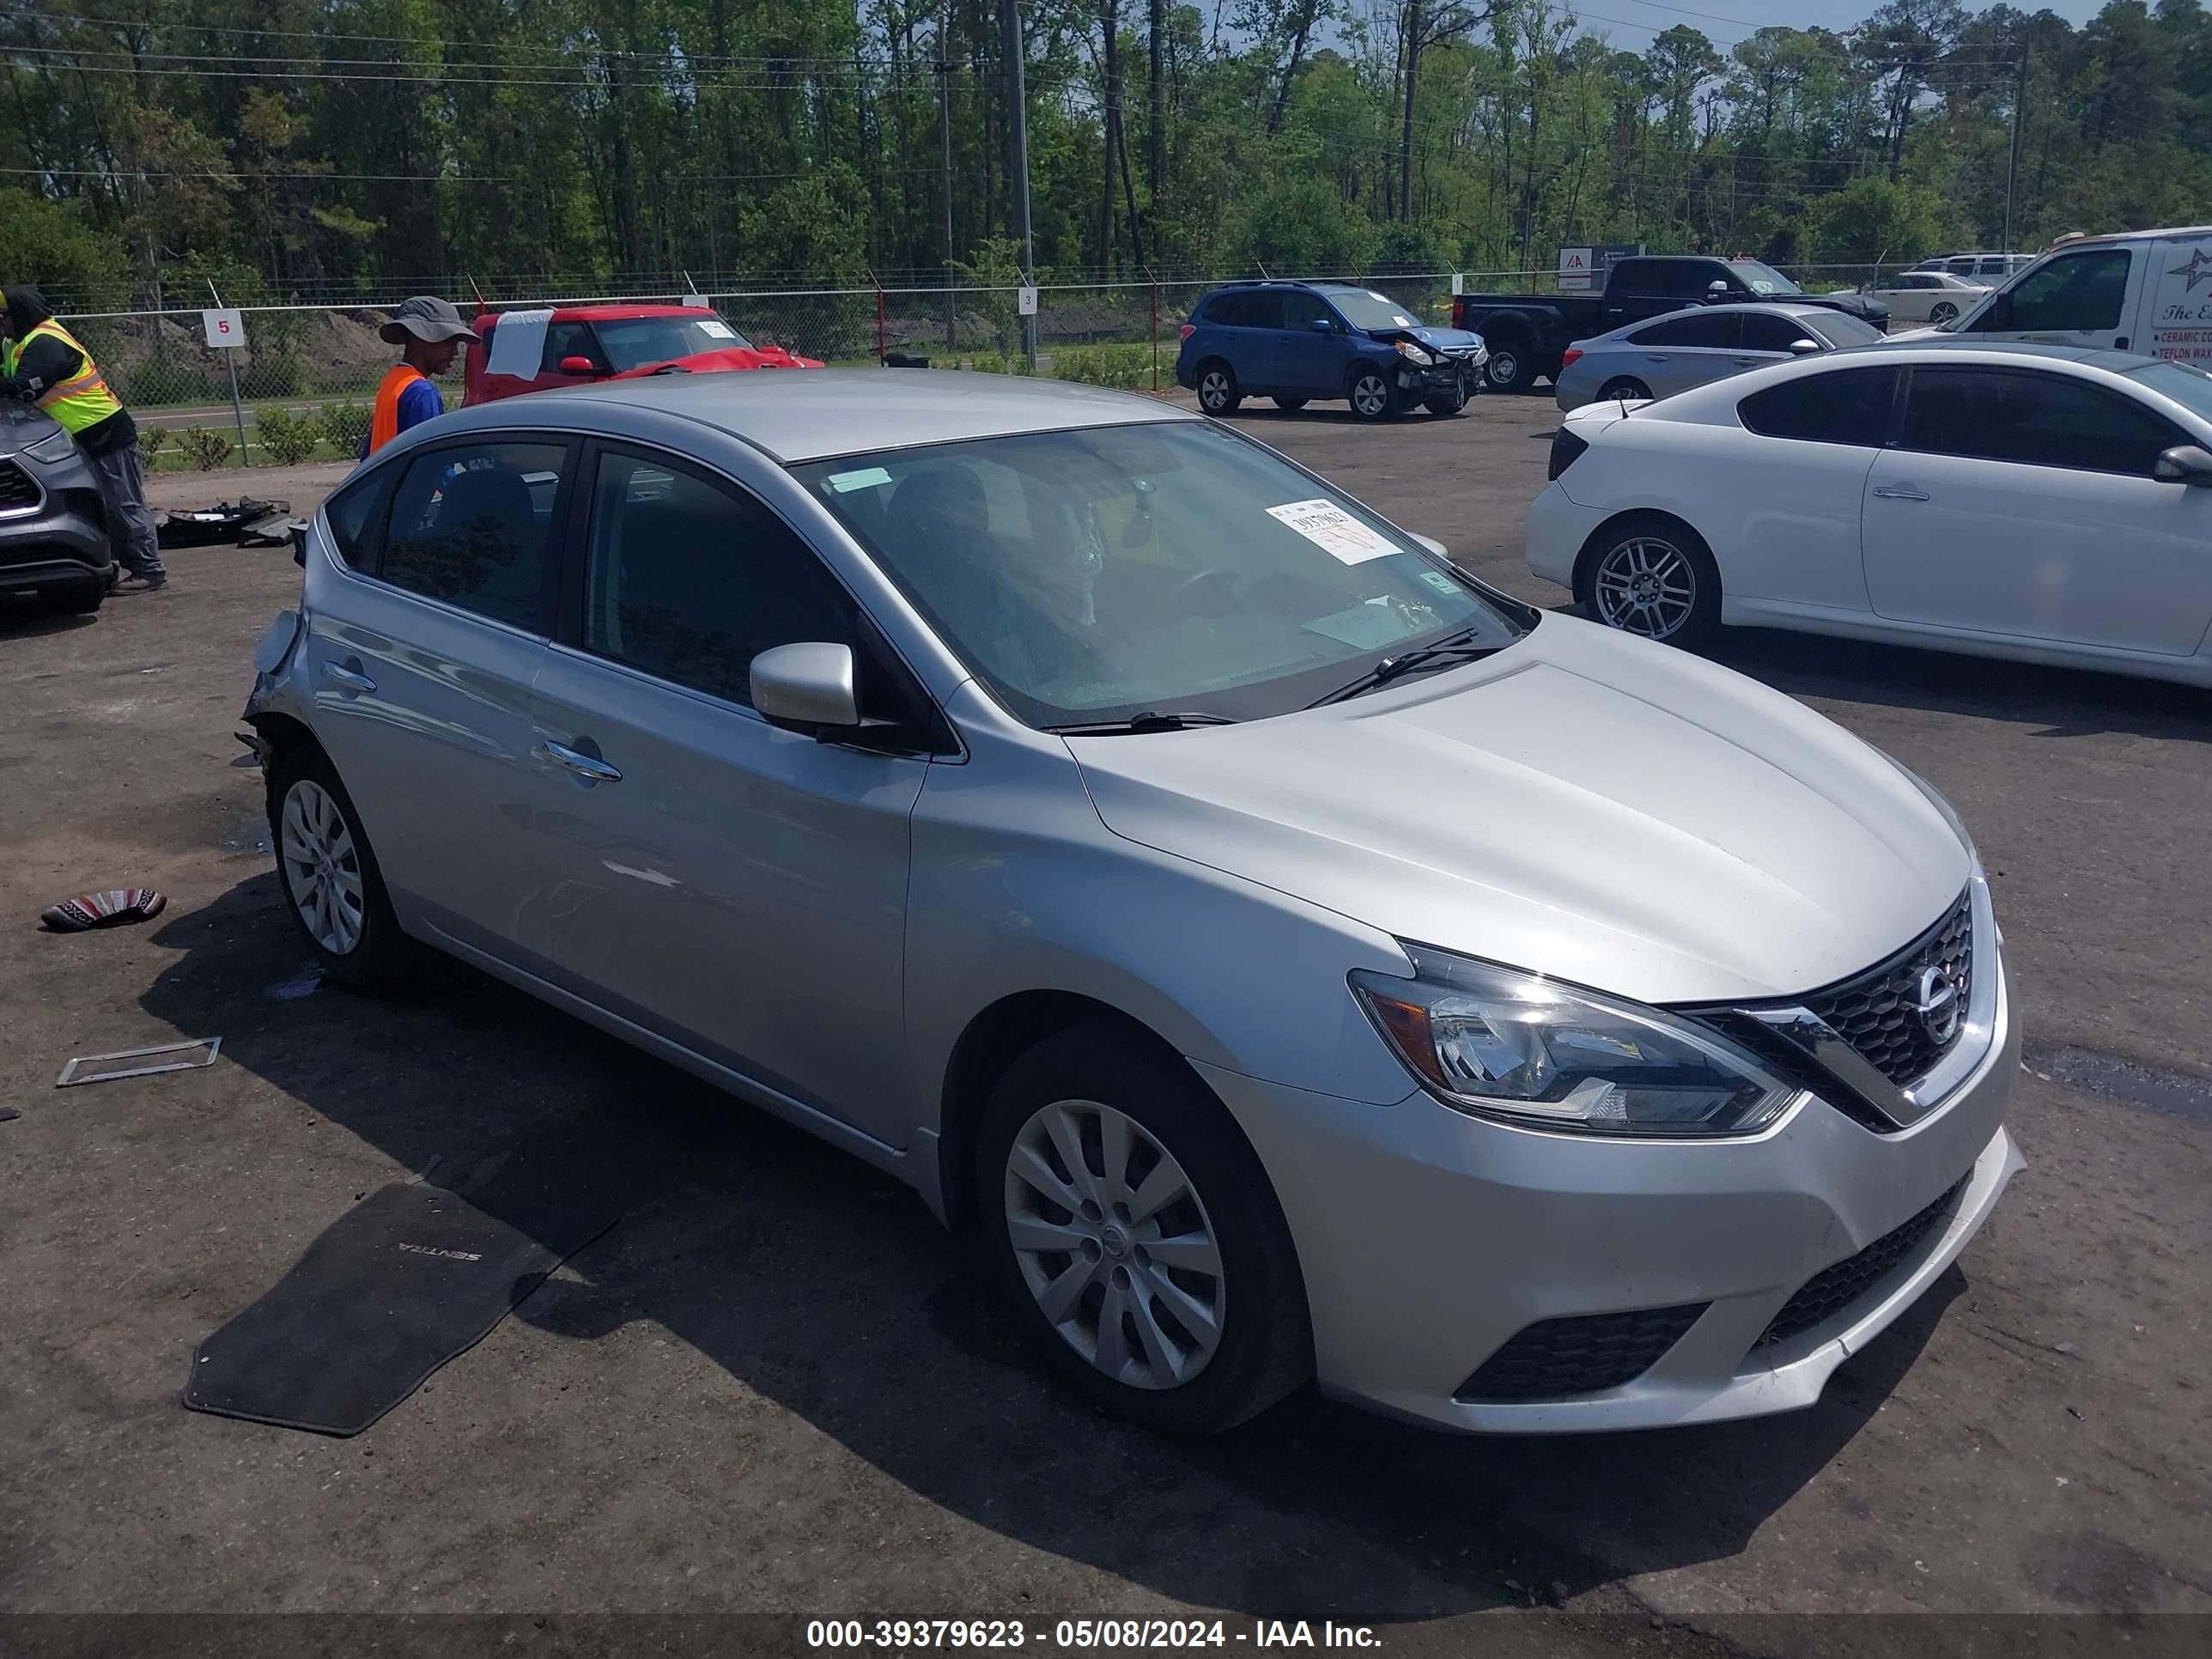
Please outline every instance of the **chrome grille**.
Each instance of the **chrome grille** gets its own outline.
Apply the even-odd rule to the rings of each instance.
[[[1970,896],[1964,892],[1940,921],[1898,956],[1848,981],[1803,999],[1803,1004],[1900,1089],[1911,1085],[1931,1070],[1949,1045],[1936,1043],[1917,1011],[1917,982],[1924,968],[1936,967],[1948,978],[1957,992],[1959,1010],[1963,1013],[1970,997],[1974,960]]]

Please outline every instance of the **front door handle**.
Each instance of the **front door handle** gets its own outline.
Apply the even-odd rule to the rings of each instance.
[[[377,688],[374,679],[357,670],[325,660],[321,665],[321,675],[327,681],[344,690],[362,695],[374,694]]]
[[[1647,354],[1646,361],[1652,363],[1664,364],[1671,360],[1668,356],[1656,354]]]
[[[1874,487],[1870,493],[1881,498],[1905,501],[1925,501],[1930,499],[1929,494],[1915,484],[1907,482]]]
[[[1733,359],[1733,362],[1737,366],[1747,367],[1755,367],[1768,360],[1755,356],[1739,356]]]
[[[537,757],[564,769],[592,782],[618,783],[623,776],[621,771],[605,761],[549,740],[542,740],[536,744],[533,753]]]

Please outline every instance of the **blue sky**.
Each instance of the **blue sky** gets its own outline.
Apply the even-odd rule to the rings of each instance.
[[[1575,9],[1591,33],[1603,32],[1624,49],[1640,50],[1659,32],[1678,21],[1697,27],[1723,48],[1762,26],[1825,27],[1840,31],[1863,22],[1881,0],[1670,0],[1663,6],[1656,0],[1590,0],[1587,7],[1577,3]],[[2101,9],[2101,0],[2017,0],[2023,10],[2051,9],[2079,27]],[[1966,0],[1969,12],[1984,9],[1972,0]]]

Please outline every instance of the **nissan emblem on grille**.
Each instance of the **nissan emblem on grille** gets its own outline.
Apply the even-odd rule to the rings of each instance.
[[[1921,969],[1916,986],[1915,1010],[1929,1037],[1939,1048],[1948,1046],[1956,1034],[1960,1020],[1958,988],[1940,966],[1931,965]]]

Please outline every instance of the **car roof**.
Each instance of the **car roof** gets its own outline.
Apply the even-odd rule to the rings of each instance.
[[[1784,315],[1794,319],[1824,321],[1848,313],[1812,299],[1735,301],[1720,305],[1703,304],[1686,306],[1671,312],[1626,323],[1593,338],[1601,339],[1623,338],[1638,331],[1680,318],[1720,313]]]
[[[1896,339],[1887,343],[1872,344],[1858,349],[1893,354],[1926,349],[1952,356],[1962,352],[1986,354],[1995,361],[2026,359],[2056,360],[2121,374],[2160,360],[2147,355],[2098,348],[2048,344],[2021,341],[1981,341],[1969,335],[1914,339]]]
[[[712,310],[677,305],[646,303],[606,303],[573,307],[557,307],[553,309],[551,320],[566,322],[629,320],[665,316],[676,317],[687,316],[705,317],[717,315]],[[495,325],[501,319],[495,315],[485,320]]]
[[[1200,420],[1201,416],[1154,399],[1069,382],[984,373],[903,369],[770,369],[748,374],[658,376],[608,381],[476,405],[438,422],[442,433],[483,427],[553,425],[604,431],[612,409],[671,414],[730,434],[786,464],[986,437],[1149,422]]]
[[[2080,237],[2053,246],[2048,252],[2057,252],[2061,247],[2069,249],[2088,244],[2103,244],[2160,240],[2170,238],[2212,236],[2212,225],[2150,228],[2135,231],[2100,234]]]

